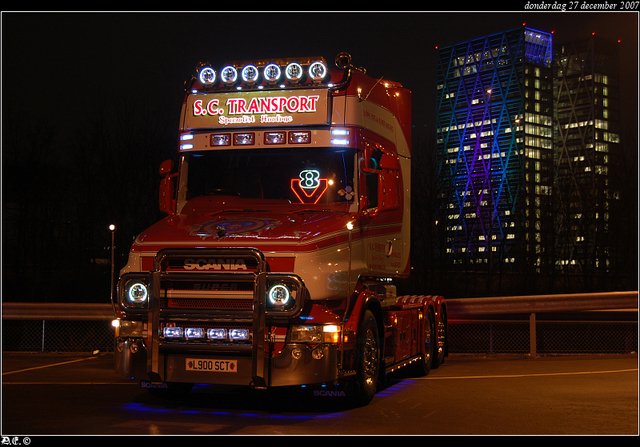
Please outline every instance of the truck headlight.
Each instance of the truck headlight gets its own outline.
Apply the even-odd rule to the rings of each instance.
[[[290,317],[298,313],[303,308],[306,292],[306,290],[300,278],[295,275],[272,273],[268,273],[266,277],[263,290],[266,309],[267,314],[271,317],[278,318]]]
[[[129,287],[127,293],[127,297],[130,302],[136,305],[145,303],[148,299],[148,290],[146,285],[140,282],[136,282]]]
[[[277,308],[283,308],[287,306],[291,299],[291,293],[286,285],[280,284],[273,284],[269,289],[267,295],[269,301],[271,305]]]
[[[120,280],[119,289],[120,303],[123,308],[146,309],[150,298],[148,282],[145,277],[137,275],[136,276],[124,277]]]

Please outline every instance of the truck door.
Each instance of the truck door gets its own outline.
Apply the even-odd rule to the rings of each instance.
[[[362,175],[360,188],[363,192],[362,202],[363,232],[365,243],[366,261],[370,271],[380,274],[393,274],[399,267],[399,262],[401,258],[402,242],[401,237],[402,215],[400,183],[400,171],[397,156],[380,144],[370,141],[365,141],[364,157],[361,161],[361,169]]]

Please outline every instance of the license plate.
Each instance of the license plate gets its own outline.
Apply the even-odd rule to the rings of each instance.
[[[237,371],[237,361],[233,360],[207,359],[199,359],[187,358],[185,367],[187,371],[221,372],[236,373]]]

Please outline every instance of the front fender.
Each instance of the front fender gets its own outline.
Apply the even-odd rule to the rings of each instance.
[[[378,325],[380,334],[384,333],[382,314],[382,307],[379,299],[376,293],[368,290],[359,292],[351,309],[352,310],[347,309],[348,313],[344,327],[344,332],[347,334],[357,334],[361,322],[366,310],[371,310],[375,317]]]

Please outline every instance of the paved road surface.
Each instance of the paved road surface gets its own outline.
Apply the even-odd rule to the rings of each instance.
[[[112,354],[91,356],[3,354],[2,435],[30,436],[47,434],[86,435],[138,435],[143,434],[220,435],[424,435],[566,434],[571,435],[593,434],[638,435],[638,355],[590,355],[531,358],[498,356],[490,357],[453,355],[439,368],[423,378],[399,375],[394,377],[367,407],[349,408],[336,397],[311,398],[301,391],[255,391],[245,388],[206,386],[196,388],[186,402],[161,401],[127,379],[114,375]]]

